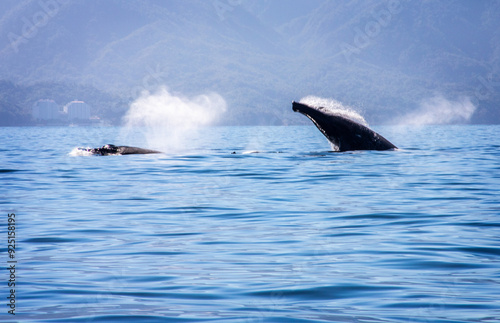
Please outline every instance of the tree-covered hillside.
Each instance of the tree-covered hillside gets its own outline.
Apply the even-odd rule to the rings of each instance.
[[[415,111],[432,97],[444,97],[452,103],[466,96],[477,108],[468,122],[483,123],[500,123],[500,3],[494,0],[477,1],[459,0],[414,1],[402,0],[373,1],[365,0],[342,1],[338,0],[261,0],[257,1],[147,0],[98,0],[94,1],[76,0],[4,0],[0,6],[0,79],[6,80],[0,89],[0,102],[3,124],[21,124],[27,122],[27,112],[34,99],[51,98],[62,104],[58,96],[69,89],[82,88],[88,91],[100,116],[117,121],[129,102],[140,95],[143,90],[154,90],[164,85],[174,92],[189,96],[215,91],[227,100],[228,109],[222,121],[226,124],[290,124],[304,121],[291,112],[290,102],[311,95],[337,99],[360,110],[371,123],[389,123]],[[78,91],[78,98],[86,96]]]

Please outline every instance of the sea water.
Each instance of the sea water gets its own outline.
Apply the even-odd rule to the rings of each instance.
[[[124,136],[121,127],[42,127],[0,128],[0,208],[2,267],[8,268],[8,215],[15,213],[15,315],[9,314],[9,270],[0,274],[0,320],[42,322],[400,322],[500,322],[500,126],[427,126],[423,127],[374,127],[400,149],[393,151],[331,152],[328,142],[315,127],[218,127],[201,129],[178,149],[161,154],[118,156],[76,156],[70,153],[77,147],[97,147],[107,144],[147,147],[141,128]]]

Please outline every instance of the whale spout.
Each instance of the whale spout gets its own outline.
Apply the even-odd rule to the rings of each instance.
[[[383,150],[396,149],[397,147],[379,134],[365,126],[331,110],[323,107],[315,107],[293,101],[292,106],[293,111],[298,112],[309,118],[338,151],[369,150]]]

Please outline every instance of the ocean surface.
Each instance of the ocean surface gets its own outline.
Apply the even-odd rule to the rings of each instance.
[[[16,213],[15,316],[8,313],[9,271],[0,274],[0,321],[61,322],[491,322],[500,322],[500,126],[373,127],[401,149],[394,151],[331,152],[328,142],[315,127],[298,127],[216,127],[202,129],[174,151],[163,154],[118,156],[74,156],[74,147],[99,147],[105,144],[128,145],[150,148],[139,128],[124,136],[122,127],[40,127],[0,128],[0,208],[2,268],[8,267],[7,233],[8,213]]]

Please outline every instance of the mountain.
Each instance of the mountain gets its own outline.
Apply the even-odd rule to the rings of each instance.
[[[314,95],[337,99],[360,110],[371,123],[389,123],[420,108],[423,102],[438,96],[453,102],[467,96],[476,108],[470,119],[462,122],[500,123],[499,103],[500,69],[500,4],[494,0],[475,1],[459,0],[412,1],[394,0],[375,2],[367,0],[340,1],[262,0],[258,1],[240,0],[131,0],[127,1],[113,0],[3,0],[0,5],[0,79],[31,89],[23,102],[1,103],[0,109],[26,112],[38,98],[34,89],[39,84],[61,84],[53,88],[92,88],[94,93],[106,92],[121,102],[131,102],[144,90],[152,91],[166,85],[172,92],[190,96],[216,91],[226,99],[228,107],[223,124],[290,124],[304,121],[291,112],[291,102],[307,95]],[[0,93],[8,91],[9,87],[0,87]]]

